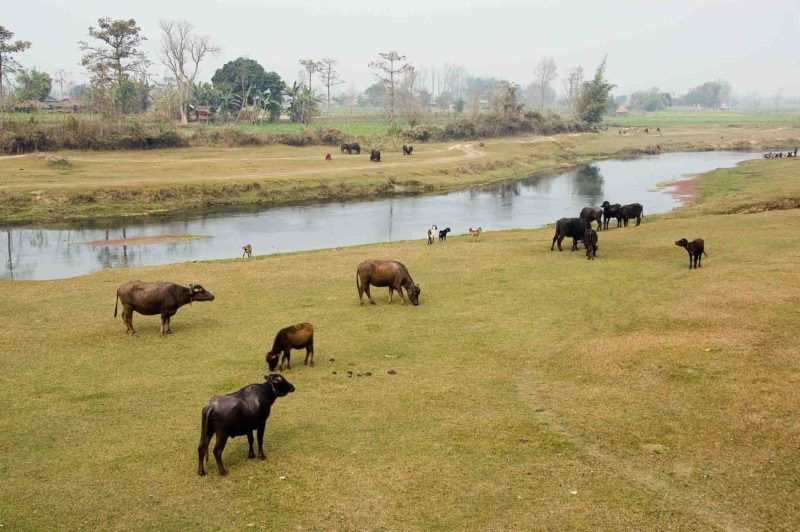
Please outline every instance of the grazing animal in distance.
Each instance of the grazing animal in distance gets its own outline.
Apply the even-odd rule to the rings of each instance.
[[[372,151],[371,149],[370,160],[372,162],[381,162],[381,152],[378,150],[373,149]]]
[[[404,156],[406,155],[411,156],[414,148],[411,146],[403,145],[402,147],[402,151]]]
[[[552,252],[557,242],[559,251],[563,251],[561,244],[564,238],[568,237],[573,238],[572,251],[576,251],[578,241],[585,238],[586,230],[591,228],[584,219],[578,218],[562,218],[557,221],[554,235],[551,246]]]
[[[643,214],[643,206],[638,203],[634,203],[627,205],[623,205],[620,210],[620,216],[622,219],[624,227],[628,227],[628,220],[635,218],[637,227],[640,225]]]
[[[452,230],[448,227],[443,230],[439,231],[439,240],[442,241],[446,241],[447,237],[447,234]]]
[[[350,143],[342,143],[340,147],[341,154],[342,153],[348,153],[348,154],[352,152]]]
[[[361,147],[359,143],[358,142],[357,142],[350,143],[350,151],[347,153],[354,153],[358,155],[360,155],[361,151]]]
[[[406,302],[402,291],[404,287],[413,306],[419,305],[419,295],[421,290],[419,285],[415,284],[406,267],[398,261],[368,260],[360,263],[357,270],[356,281],[360,304],[363,305],[363,294],[366,293],[371,304],[375,304],[370,292],[370,286],[383,287],[388,287],[389,291],[388,301],[391,305],[394,289],[399,293],[403,306]]]
[[[332,157],[330,153],[327,153],[325,157],[325,160],[328,161],[332,161]]]
[[[162,336],[172,333],[170,322],[171,317],[176,313],[181,306],[197,301],[213,301],[215,296],[198,284],[191,284],[187,287],[165,282],[147,283],[136,280],[122,284],[117,288],[114,318],[117,314],[119,301],[123,304],[122,318],[126,326],[126,333],[137,334],[131,321],[134,310],[143,315],[161,315],[161,325],[160,332]]]
[[[428,229],[427,233],[428,241],[428,245],[434,244],[435,240],[434,241],[435,236],[438,231],[438,227],[434,224]]]
[[[704,249],[704,239],[696,239],[690,242],[687,239],[683,238],[675,242],[675,246],[683,247],[687,252],[689,256],[689,269],[697,268],[701,268],[701,255],[707,255]]]
[[[313,342],[314,328],[311,323],[301,323],[280,329],[274,339],[273,347],[266,354],[265,358],[270,371],[274,371],[278,363],[281,353],[283,354],[278,368],[279,372],[283,369],[284,361],[287,365],[287,369],[291,369],[290,358],[290,353],[291,349],[306,349],[306,353],[304,364],[314,366],[314,347]]]
[[[244,258],[246,254],[250,258],[252,254],[252,247],[250,244],[246,244],[248,245],[243,246],[243,253],[242,258]]]
[[[598,225],[597,231],[601,231],[603,223],[602,219],[603,215],[603,208],[584,207],[581,211],[578,218],[585,220],[587,224],[591,227],[591,222],[596,221]]]
[[[264,461],[266,457],[263,448],[263,443],[266,421],[270,414],[272,405],[278,397],[283,397],[295,391],[295,387],[280,374],[265,375],[265,381],[260,384],[252,384],[230,394],[212,397],[207,405],[202,409],[200,442],[198,446],[198,475],[205,475],[204,461],[208,461],[211,436],[217,437],[213,451],[220,476],[228,473],[222,461],[222,454],[228,438],[246,435],[249,447],[248,458],[255,458],[253,430],[257,433],[259,452],[259,458]]]
[[[476,241],[479,239],[480,235],[483,231],[481,227],[479,227],[476,229],[474,229],[470,227],[469,230],[469,235],[472,239]]]
[[[583,240],[586,248],[586,254],[587,260],[594,260],[596,257],[598,246],[598,236],[596,231],[592,229],[589,225],[586,229]]]
[[[621,209],[623,207],[619,204],[611,204],[605,200],[601,206],[603,210],[603,229],[607,230],[611,219],[616,219],[617,223],[616,227],[619,227],[621,224]]]

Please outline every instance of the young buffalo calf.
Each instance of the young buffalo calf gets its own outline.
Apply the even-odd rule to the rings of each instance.
[[[263,443],[266,421],[270,414],[271,407],[277,398],[285,396],[295,391],[295,387],[280,375],[274,374],[266,376],[263,384],[252,384],[228,395],[212,397],[208,405],[203,408],[201,422],[201,435],[198,450],[199,465],[197,474],[205,476],[204,460],[208,461],[209,448],[211,437],[217,436],[213,451],[220,475],[226,475],[227,471],[222,463],[222,454],[228,438],[243,435],[247,436],[249,447],[248,458],[255,458],[253,447],[253,430],[257,431],[260,460],[266,460]]]
[[[284,362],[287,362],[287,369],[291,369],[290,358],[290,353],[291,349],[306,349],[306,353],[304,364],[309,365],[314,366],[313,359],[314,351],[313,342],[314,326],[310,323],[301,323],[281,329],[276,335],[272,349],[266,355],[266,360],[269,367],[270,371],[274,371],[278,363],[280,354],[283,353],[278,369],[282,371]]]
[[[684,238],[675,242],[675,245],[686,249],[689,255],[689,269],[701,267],[701,255],[707,255],[704,250],[704,239],[696,239],[691,242]]]

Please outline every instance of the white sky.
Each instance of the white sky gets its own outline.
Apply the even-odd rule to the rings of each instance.
[[[148,38],[146,50],[155,62],[159,38],[158,19],[188,18],[201,33],[211,34],[223,52],[206,63],[200,77],[207,81],[224,62],[245,54],[290,82],[297,78],[299,58],[328,56],[340,59],[340,72],[361,91],[373,81],[368,65],[378,51],[397,49],[416,66],[434,66],[447,62],[463,64],[471,74],[504,78],[524,85],[532,81],[536,61],[544,55],[555,57],[560,73],[580,64],[591,73],[606,52],[609,57],[608,79],[617,84],[616,95],[654,86],[678,94],[699,83],[720,78],[730,81],[736,93],[800,95],[800,0],[495,0],[413,0],[360,2],[352,0],[233,0],[229,1],[177,0],[122,2],[107,0],[28,0],[3,11],[2,25],[16,33],[15,39],[32,40],[32,48],[17,57],[24,66],[52,72],[64,67],[76,82],[83,78],[77,41],[87,39],[87,30],[99,17],[134,18]],[[152,72],[163,75],[164,69],[156,64]]]

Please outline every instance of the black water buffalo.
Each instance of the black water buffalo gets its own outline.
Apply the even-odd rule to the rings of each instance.
[[[313,338],[314,328],[311,323],[302,323],[283,328],[276,335],[272,348],[266,355],[266,361],[270,371],[274,371],[278,363],[279,358],[282,352],[283,355],[278,369],[282,371],[284,362],[286,362],[288,367],[287,369],[291,369],[290,360],[290,353],[291,349],[306,349],[306,353],[304,364],[309,365],[314,366],[313,358],[314,354]]]
[[[643,206],[637,202],[632,204],[621,206],[620,212],[620,216],[622,219],[624,227],[628,227],[628,221],[635,218],[637,227],[640,225],[643,214]]]
[[[704,239],[696,239],[690,242],[684,238],[675,242],[675,246],[683,247],[688,252],[689,258],[689,269],[697,268],[701,268],[701,255],[707,255],[704,250]]]
[[[340,147],[340,150],[342,154],[347,153],[351,153],[350,143],[342,143]]]
[[[383,287],[388,287],[389,291],[388,301],[391,305],[394,289],[400,294],[402,304],[406,304],[402,289],[405,288],[410,301],[415,306],[419,304],[420,286],[414,283],[407,269],[402,263],[396,261],[368,260],[358,265],[356,280],[360,304],[363,305],[363,293],[366,293],[371,304],[376,304],[370,293],[370,286]]]
[[[448,227],[443,230],[438,231],[440,241],[446,241],[448,232],[451,232],[451,228]]]
[[[356,142],[352,143],[345,143],[341,144],[340,149],[341,153],[356,154],[361,154],[361,149],[360,144]]]
[[[208,461],[209,448],[211,437],[217,436],[213,451],[220,475],[224,475],[228,473],[222,461],[222,454],[228,438],[243,435],[247,436],[249,447],[248,458],[255,458],[253,447],[253,431],[257,432],[260,459],[265,460],[266,458],[263,448],[263,440],[266,422],[273,404],[278,397],[283,397],[295,391],[295,387],[279,374],[266,375],[264,383],[250,385],[228,395],[212,397],[207,405],[202,409],[200,442],[198,448],[198,475],[205,475],[204,460]]]
[[[134,311],[144,315],[161,315],[161,335],[171,334],[170,319],[178,310],[182,306],[197,301],[213,301],[216,297],[200,285],[192,284],[187,288],[173,283],[147,283],[136,280],[122,284],[117,290],[117,299],[115,305],[114,318],[117,314],[119,301],[123,304],[122,318],[126,326],[126,333],[136,334],[132,321],[132,315]]]
[[[580,213],[579,218],[585,220],[587,224],[591,227],[591,222],[596,221],[598,225],[597,229],[599,232],[602,228],[602,223],[603,209],[599,208],[587,207],[582,209]]]
[[[586,256],[588,260],[594,260],[596,257],[598,246],[598,237],[597,232],[589,227],[587,227],[584,236],[583,240],[586,247]]]
[[[406,155],[411,156],[414,148],[411,146],[403,145],[402,147],[402,151],[404,156]]]
[[[372,149],[370,155],[370,161],[373,162],[381,162],[381,152],[378,150]]]
[[[603,229],[608,229],[610,220],[612,219],[616,219],[617,223],[616,227],[620,227],[622,218],[621,213],[622,206],[619,204],[611,204],[605,200],[601,206],[603,210]]]
[[[553,251],[557,241],[559,250],[563,251],[561,244],[562,240],[566,237],[573,238],[572,252],[577,250],[577,242],[584,239],[587,228],[590,228],[585,220],[578,218],[562,218],[557,221],[554,235],[551,247],[551,251]]]

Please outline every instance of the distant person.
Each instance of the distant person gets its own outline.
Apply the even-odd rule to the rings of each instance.
[[[325,157],[325,160],[328,161],[332,161],[332,157],[330,153],[327,153]]]

